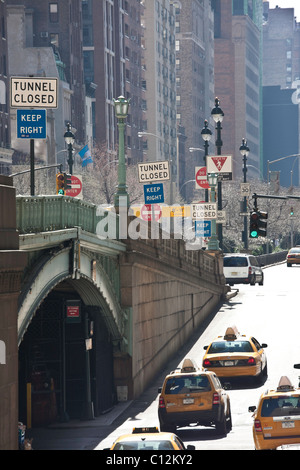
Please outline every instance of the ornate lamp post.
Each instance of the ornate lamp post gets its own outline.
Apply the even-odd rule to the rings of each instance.
[[[224,118],[224,114],[222,110],[219,106],[220,103],[218,97],[215,100],[215,107],[211,110],[211,115],[214,120],[216,124],[217,136],[215,143],[217,150],[217,155],[221,155],[221,151],[223,143],[221,139],[221,132],[222,128],[221,124]],[[222,209],[222,185],[221,181],[218,181],[218,210],[221,211]],[[223,237],[222,228],[222,224],[218,224],[218,237],[220,242],[220,246],[222,247]]]
[[[211,236],[208,242],[208,247],[207,245],[208,250],[219,250],[219,242],[216,231],[216,221],[214,218],[211,223]],[[218,183],[218,175],[214,173],[209,173],[207,176],[208,181],[211,189],[211,202],[216,202],[216,187]]]
[[[114,103],[116,116],[118,124],[119,136],[118,169],[118,181],[117,192],[115,195],[115,207],[118,212],[120,205],[120,198],[126,198],[126,207],[129,207],[129,196],[127,191],[126,178],[125,151],[125,147],[124,140],[126,117],[127,119],[129,104],[129,100],[126,100],[123,96],[119,96],[118,99],[113,99]]]
[[[212,134],[211,130],[208,127],[208,122],[206,119],[204,122],[204,127],[201,132],[202,137],[204,141],[204,147],[205,151],[204,160],[204,166],[207,167],[207,158],[208,154],[209,142],[211,140]],[[208,189],[205,189],[205,202],[208,202]]]
[[[246,172],[247,174],[247,167],[246,163],[247,161],[247,157],[250,151],[249,147],[247,146],[247,142],[243,137],[242,142],[242,144],[239,149],[241,154],[243,157],[243,163],[244,183],[248,182],[247,181]],[[243,234],[244,248],[248,250],[248,240],[247,215],[244,215],[244,230]],[[247,199],[245,195],[243,202],[243,213],[246,214],[247,210]]]
[[[73,172],[73,146],[75,139],[74,135],[71,130],[71,125],[69,122],[67,125],[67,130],[64,135],[64,138],[68,148],[68,160],[67,162],[69,166],[69,172],[72,176]]]

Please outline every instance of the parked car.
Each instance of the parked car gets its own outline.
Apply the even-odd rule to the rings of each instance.
[[[240,284],[249,284],[253,286],[257,283],[262,286],[264,282],[264,274],[262,268],[257,261],[256,257],[248,254],[238,253],[234,253],[232,254],[225,254],[223,260],[223,266],[224,274],[226,281],[229,285]]]

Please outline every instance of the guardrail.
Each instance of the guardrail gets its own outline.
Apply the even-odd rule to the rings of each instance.
[[[258,261],[261,265],[266,266],[283,262],[285,261],[288,251],[282,251],[280,252],[276,252],[268,254],[260,255],[256,257]]]
[[[16,216],[17,228],[20,234],[45,232],[80,226],[82,229],[91,233],[96,233],[96,229],[97,223],[103,218],[96,215],[96,205],[74,198],[67,196],[56,195],[52,196],[30,196],[32,197],[17,196],[16,201]]]

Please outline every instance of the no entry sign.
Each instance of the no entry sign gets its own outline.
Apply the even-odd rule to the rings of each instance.
[[[152,216],[154,216],[154,220],[157,221],[160,219],[162,213],[161,208],[159,205],[155,204],[146,204],[142,207],[141,212],[141,216],[143,220],[148,221],[152,221]]]
[[[71,187],[70,189],[66,189],[66,196],[68,196],[80,198],[82,199],[83,198],[82,191],[82,182],[80,178],[80,177],[73,175],[71,177]]]
[[[208,183],[207,176],[206,167],[196,167],[195,170],[195,174],[196,186],[197,190],[200,186],[200,188],[209,189],[209,185]]]

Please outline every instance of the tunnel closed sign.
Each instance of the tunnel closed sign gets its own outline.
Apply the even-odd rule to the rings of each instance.
[[[11,105],[12,108],[57,108],[57,78],[31,77],[11,77],[10,87]]]

